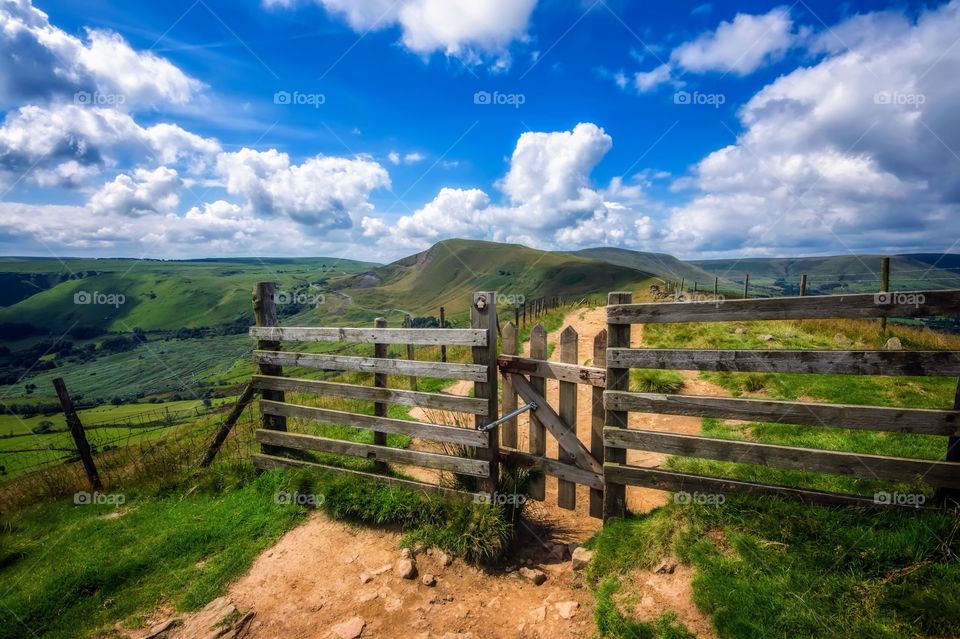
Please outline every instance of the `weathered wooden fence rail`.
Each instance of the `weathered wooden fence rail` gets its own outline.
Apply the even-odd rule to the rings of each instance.
[[[497,345],[495,308],[486,301],[495,299],[493,293],[475,293],[471,329],[385,328],[386,320],[378,319],[374,328],[281,327],[268,324],[276,318],[268,285],[260,284],[254,297],[261,308],[257,326],[249,330],[260,346],[252,356],[261,368],[250,384],[262,394],[263,427],[255,432],[263,452],[254,456],[254,464],[261,468],[316,466],[334,472],[373,477],[418,490],[438,491],[448,495],[458,493],[447,486],[389,476],[389,464],[411,465],[483,479],[486,492],[496,491],[499,459],[495,429],[487,432],[481,428],[497,416],[496,349]],[[475,382],[473,398],[387,387],[387,375],[465,380]],[[389,344],[406,346],[409,357],[414,346],[470,346],[473,354],[473,364],[394,359],[388,357]],[[390,418],[386,416],[388,404],[459,412],[474,416],[476,429]],[[372,430],[375,438],[372,444],[341,440],[309,434],[287,432],[287,418]],[[281,350],[281,342],[332,342],[374,345],[374,357],[310,353]],[[329,371],[349,371],[373,374],[373,386],[284,376],[282,368],[291,366]],[[299,404],[289,401],[286,392],[373,402],[373,415]],[[460,455],[387,447],[386,433],[400,434],[464,447],[475,454]],[[321,452],[373,460],[373,474],[283,455],[290,450]]]

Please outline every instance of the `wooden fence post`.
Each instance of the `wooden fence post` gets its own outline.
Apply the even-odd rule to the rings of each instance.
[[[505,355],[517,355],[518,337],[518,329],[512,322],[508,322],[502,329],[502,350]],[[518,407],[517,395],[513,389],[513,383],[509,374],[502,377],[502,410],[505,415]],[[501,442],[504,447],[511,448],[517,448],[517,418],[512,418],[500,426],[501,434]]]
[[[749,273],[745,273],[744,286],[743,297],[744,299],[748,298],[749,292]]]
[[[604,457],[603,432],[605,421],[605,413],[603,405],[603,395],[604,387],[595,386],[591,388],[591,439],[590,448],[592,456],[601,461]],[[593,346],[593,359],[592,366],[599,368],[606,368],[607,330],[603,329],[595,336]],[[603,518],[603,490],[591,488],[590,493],[589,512],[592,517]]]
[[[497,359],[498,337],[496,330],[496,292],[474,292],[471,308],[471,328],[487,330],[487,346],[472,347],[473,362],[487,367],[487,378],[485,382],[475,382],[474,397],[488,400],[488,415],[475,415],[475,423],[478,428],[498,419],[498,376]],[[486,483],[486,490],[492,496],[499,488],[499,435],[496,428],[488,431],[489,477]]]
[[[276,285],[271,282],[261,282],[254,285],[253,294],[253,309],[255,317],[255,323],[257,327],[265,327],[278,326],[276,306]],[[286,416],[271,415],[263,414],[262,419],[262,425],[264,429],[283,431],[287,430]],[[283,376],[282,367],[278,365],[260,363],[258,368],[260,375]],[[262,390],[261,399],[280,402],[285,402],[285,392],[276,390]],[[281,346],[279,341],[269,340],[258,340],[256,349],[267,351],[279,351]],[[268,447],[263,447],[265,453]]]
[[[605,522],[624,515],[626,511],[626,496],[625,485],[611,482],[606,473],[604,477],[605,484],[603,518]],[[631,324],[612,324],[607,322],[608,348],[629,348],[631,339]],[[608,363],[606,370],[606,390],[629,391],[629,368],[611,368]],[[627,428],[628,423],[628,411],[606,411],[605,425],[611,427]],[[619,464],[626,464],[626,448],[604,447],[604,461]],[[628,304],[632,302],[632,292],[615,292],[608,295],[608,305],[621,304]]]
[[[953,488],[940,488],[935,496],[938,503],[943,506],[947,507],[956,508],[960,507],[960,490]],[[948,436],[948,448],[944,460],[952,462],[960,462],[960,436]],[[959,379],[955,395],[954,410],[960,410],[960,381]]]
[[[561,419],[570,429],[577,438],[577,384],[569,382],[559,382],[559,409],[558,413]],[[562,332],[560,338],[560,362],[570,364],[578,364],[578,335],[574,327],[568,326]],[[576,484],[559,478],[558,483],[558,506],[565,509],[574,510],[576,506]],[[575,457],[558,445],[558,461],[575,464]]]
[[[446,328],[445,308],[442,305],[440,308],[440,329]],[[441,362],[447,362],[447,348],[445,344],[440,345],[440,352]]]
[[[719,278],[715,276],[714,295],[714,300],[715,302],[718,298],[718,294]]]
[[[889,292],[890,282],[890,257],[883,257],[881,267],[881,283],[880,292]],[[881,317],[881,335],[885,338],[887,329],[887,317]]]
[[[53,383],[68,426],[76,447],[86,474],[94,491],[102,488],[102,484],[92,456],[92,452],[85,435],[84,429],[62,378],[54,378]]]
[[[385,359],[389,356],[389,344],[377,342],[374,345],[374,358]],[[374,373],[374,386],[377,388],[387,388],[387,373]],[[374,417],[386,417],[388,408],[387,404],[382,402],[374,402]],[[383,432],[374,431],[374,445],[383,446],[387,446],[387,434]],[[387,472],[388,468],[387,463],[378,460],[374,462],[374,470],[381,473]],[[374,322],[375,328],[387,328],[387,320],[382,317],[377,317]]]
[[[806,295],[807,281],[807,274],[801,274],[800,286],[800,290],[799,295],[804,296]]]
[[[411,361],[415,360],[415,348],[413,344],[407,344],[406,347],[407,359]],[[412,316],[405,313],[403,325],[404,328],[412,328]],[[417,389],[417,377],[412,375],[409,377],[410,389],[416,391]]]
[[[529,411],[528,451],[531,455],[542,457],[546,455],[546,428],[536,415],[536,411]],[[547,336],[546,331],[542,323],[538,323],[532,329],[530,335],[530,358],[537,360],[547,360]],[[531,481],[529,490],[531,498],[542,501],[545,497],[545,477],[541,475]],[[530,375],[530,383],[534,390],[543,397],[546,397],[546,378]]]

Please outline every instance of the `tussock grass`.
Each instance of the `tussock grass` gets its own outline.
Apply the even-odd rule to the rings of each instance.
[[[643,369],[635,369],[630,371],[630,390],[634,392],[676,394],[684,387],[684,380],[681,374],[675,371],[669,370]]]

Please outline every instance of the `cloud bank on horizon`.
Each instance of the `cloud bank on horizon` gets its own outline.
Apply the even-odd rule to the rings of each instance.
[[[529,130],[527,113],[479,92],[463,117],[475,121],[481,100],[493,100],[488,111],[514,139],[481,159],[458,156],[455,145],[417,146],[426,133],[415,128],[372,142],[358,130],[347,143],[317,113],[318,129],[329,129],[341,147],[274,146],[268,136],[281,118],[254,143],[238,141],[227,116],[217,128],[204,123],[204,115],[226,104],[217,77],[182,67],[153,47],[137,47],[119,31],[103,28],[62,29],[29,0],[3,0],[0,5],[0,249],[5,254],[183,256],[332,254],[372,259],[393,259],[452,236],[517,242],[541,248],[572,249],[601,245],[670,252],[682,256],[779,255],[876,250],[951,250],[960,239],[960,86],[960,0],[928,8],[863,11],[828,25],[801,18],[787,6],[715,19],[709,29],[661,34],[661,44],[648,44],[649,30],[635,24],[642,52],[622,50],[621,71],[592,74],[590,86],[610,89],[602,98],[716,118],[730,141],[703,152],[670,139],[675,122],[646,151],[631,139],[614,139],[621,121],[604,122],[601,106],[581,112],[558,104],[541,120],[566,124]],[[486,86],[542,70],[548,81],[578,86],[563,55],[549,56],[559,42],[540,41],[537,30],[550,8],[531,0],[264,0],[258,20],[318,16],[358,37],[352,47],[365,47],[368,33],[382,34],[390,40],[376,55],[413,57],[417,66],[459,82],[472,76]],[[664,170],[646,156],[657,145],[678,145],[680,171]],[[631,145],[638,160],[624,170],[605,166],[618,145]],[[739,83],[744,97],[700,90],[702,81]],[[487,164],[489,180],[458,174],[470,162]],[[384,109],[377,117],[403,120],[403,114]]]

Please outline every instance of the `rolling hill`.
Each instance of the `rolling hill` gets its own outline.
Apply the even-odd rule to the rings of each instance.
[[[399,309],[414,314],[435,315],[439,306],[445,306],[451,314],[465,314],[469,306],[471,292],[479,290],[497,290],[502,303],[508,304],[522,297],[528,300],[543,297],[562,296],[568,299],[601,294],[617,289],[636,290],[643,287],[653,276],[649,272],[573,254],[535,250],[521,245],[469,240],[446,240],[425,251],[363,273],[331,280],[331,286],[341,294],[349,296],[355,304],[385,310]]]
[[[684,280],[691,285],[695,282],[712,286],[715,275],[694,264],[682,261],[670,254],[636,251],[612,247],[596,247],[570,253],[573,255],[595,259],[613,264],[646,272],[665,280],[678,282]],[[721,278],[721,284],[732,285],[732,281]]]

